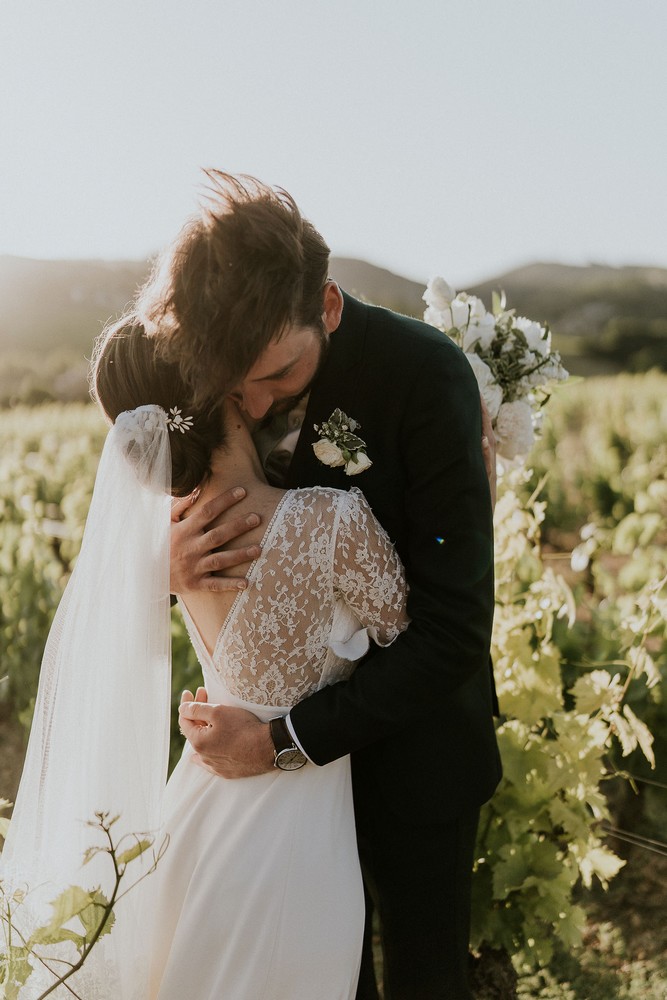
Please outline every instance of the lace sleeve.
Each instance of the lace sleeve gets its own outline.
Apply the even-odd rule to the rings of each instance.
[[[343,498],[340,505],[337,529],[334,541],[334,586],[336,594],[342,598],[379,645],[388,645],[406,628],[409,621],[406,610],[407,588],[403,566],[388,536],[375,517],[361,491],[354,487]]]

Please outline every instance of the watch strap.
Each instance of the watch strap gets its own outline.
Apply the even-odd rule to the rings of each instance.
[[[275,752],[277,754],[285,750],[298,749],[289,731],[284,717],[280,716],[270,720],[269,726]]]
[[[281,770],[291,771],[303,767],[308,760],[295,742],[288,728],[284,717],[278,717],[271,720],[269,724],[270,732],[274,748],[274,766]]]

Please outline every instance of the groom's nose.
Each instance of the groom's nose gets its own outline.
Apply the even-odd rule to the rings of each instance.
[[[235,393],[231,393],[231,397],[253,420],[260,420],[267,414],[274,401],[274,396],[268,388],[260,386],[254,386],[250,388],[244,388]]]

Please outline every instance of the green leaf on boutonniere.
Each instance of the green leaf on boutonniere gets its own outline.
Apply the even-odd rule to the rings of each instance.
[[[358,422],[344,413],[340,408],[336,408],[328,419],[319,425],[315,423],[314,428],[321,438],[313,446],[317,458],[329,467],[345,466],[345,474],[352,475],[365,471],[372,464],[366,453],[366,442],[355,433],[360,426]]]

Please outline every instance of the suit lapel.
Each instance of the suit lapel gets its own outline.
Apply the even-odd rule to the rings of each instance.
[[[364,305],[343,293],[344,305],[340,326],[331,334],[327,357],[323,369],[311,389],[307,408],[301,432],[287,475],[286,485],[289,489],[304,486],[321,485],[344,489],[348,488],[350,483],[342,468],[328,468],[316,458],[312,446],[318,438],[313,425],[320,424],[329,417],[337,406],[352,417],[355,409],[354,402],[357,396],[360,362],[364,349],[367,317]]]

